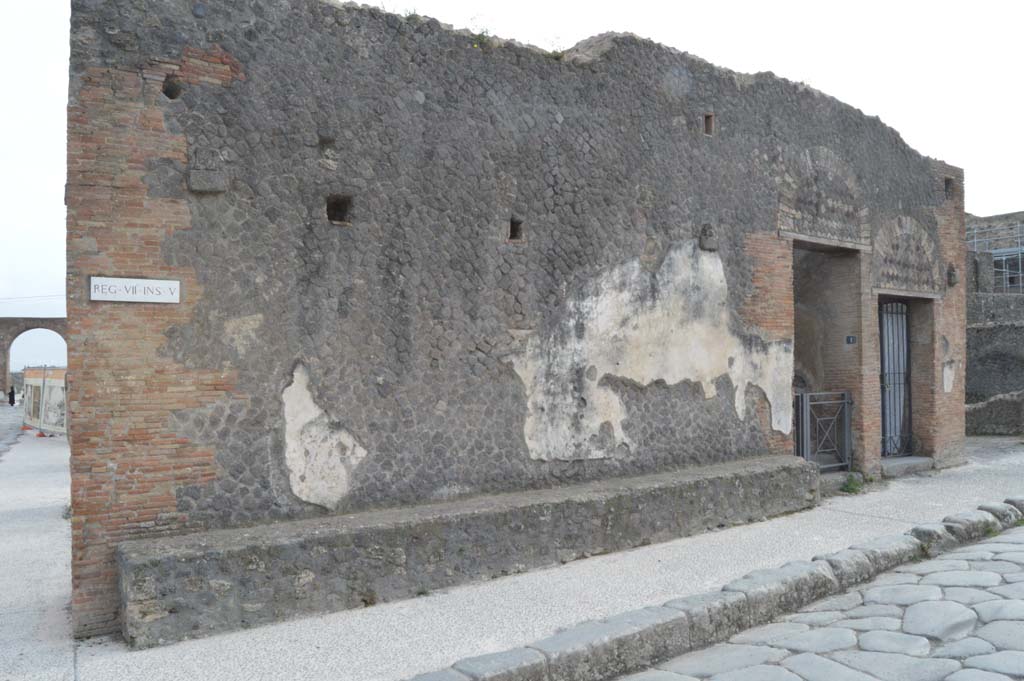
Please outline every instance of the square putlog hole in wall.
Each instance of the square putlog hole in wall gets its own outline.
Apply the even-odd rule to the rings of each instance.
[[[715,125],[714,114],[704,114],[704,134],[708,136],[714,135],[715,129]]]
[[[509,224],[507,239],[510,242],[521,242],[525,241],[524,227],[522,221],[515,218],[511,218]]]
[[[946,177],[944,180],[944,186],[945,198],[948,200],[955,198],[956,186],[954,178]]]
[[[170,100],[175,100],[181,97],[184,91],[184,87],[181,81],[173,74],[168,74],[165,78],[162,85],[161,90],[164,96]]]
[[[333,224],[346,225],[350,224],[350,214],[352,206],[352,196],[332,195],[327,198],[326,211],[328,220]]]

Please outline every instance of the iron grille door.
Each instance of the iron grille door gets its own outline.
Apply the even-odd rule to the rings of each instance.
[[[881,303],[879,311],[880,333],[882,420],[882,456],[896,456],[910,454],[912,447],[911,402],[908,321],[908,305],[904,302],[895,301]]]
[[[848,392],[835,392],[803,393],[795,396],[796,431],[796,444],[797,454],[806,460],[817,464],[821,471],[850,470],[852,461],[851,413],[852,401]]]

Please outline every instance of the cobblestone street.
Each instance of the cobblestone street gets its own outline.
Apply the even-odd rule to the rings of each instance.
[[[773,623],[740,633],[725,643],[678,657],[651,670],[625,677],[621,681],[684,681],[709,678],[715,681],[925,681],[1001,681],[1024,677],[1024,526],[974,545],[965,546],[930,560],[903,565],[846,594],[825,599]]]

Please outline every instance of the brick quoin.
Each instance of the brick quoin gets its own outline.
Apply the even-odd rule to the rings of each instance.
[[[793,339],[794,318],[792,242],[772,232],[755,232],[747,235],[743,247],[745,257],[750,261],[752,269],[752,291],[741,309],[741,317],[746,324],[761,330],[766,340],[789,340]]]
[[[767,340],[780,341],[792,341],[794,332],[794,309],[792,243],[773,232],[757,232],[746,235],[743,245],[744,254],[752,266],[752,289],[740,311],[740,317],[747,326],[756,330]],[[793,432],[786,434],[774,430],[771,425],[770,404],[761,392],[757,405],[757,415],[763,432],[767,434],[768,446],[772,454],[792,454],[794,450]]]
[[[118,629],[118,601],[113,546],[124,539],[181,531],[186,519],[177,509],[175,490],[182,485],[200,484],[216,477],[213,450],[176,435],[167,425],[172,412],[206,405],[233,391],[235,373],[217,368],[189,369],[171,360],[160,350],[168,330],[189,320],[203,293],[192,268],[171,266],[162,259],[160,244],[175,231],[191,229],[191,216],[186,200],[150,197],[143,181],[148,159],[167,159],[187,164],[186,140],[164,128],[162,83],[171,74],[185,84],[226,85],[243,77],[239,63],[219,48],[207,52],[186,48],[180,62],[153,62],[141,72],[92,68],[81,74],[68,106],[67,202],[69,407],[74,416],[70,425],[72,492],[72,617],[76,637],[108,633]],[[183,287],[180,305],[88,302],[88,277],[92,275],[178,279]]]
[[[963,447],[965,436],[965,377],[966,335],[967,245],[963,236],[965,232],[964,203],[964,179],[962,170],[938,161],[933,161],[935,192],[944,192],[946,178],[953,180],[953,193],[936,210],[940,239],[940,252],[944,263],[955,268],[959,281],[949,289],[941,304],[934,306],[934,327],[933,348],[935,379],[933,414],[934,434],[933,450],[938,468],[955,465],[963,461]],[[948,362],[953,365],[953,382],[950,392],[945,391],[943,383],[943,365]]]

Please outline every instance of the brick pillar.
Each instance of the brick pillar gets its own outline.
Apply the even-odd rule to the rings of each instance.
[[[857,384],[853,391],[854,407],[853,412],[854,468],[869,476],[880,477],[881,469],[881,400],[878,307],[877,299],[872,290],[871,255],[862,251],[858,256],[858,298],[860,335],[859,352],[859,369],[857,373]]]
[[[68,110],[67,251],[68,336],[72,530],[72,621],[77,637],[106,633],[118,629],[118,598],[114,547],[123,540],[179,532],[187,526],[188,516],[177,508],[176,489],[209,482],[217,475],[212,448],[197,445],[172,430],[170,418],[175,411],[200,408],[228,395],[236,378],[228,367],[186,368],[162,351],[169,328],[189,323],[203,293],[193,269],[166,263],[160,244],[176,231],[193,227],[187,199],[151,196],[144,180],[149,162],[158,159],[187,165],[187,140],[164,126],[168,100],[161,91],[167,73],[176,73],[181,82],[194,87],[217,87],[240,77],[237,64],[220,50],[204,53],[186,48],[180,64],[162,61],[141,70],[92,67],[73,73]],[[181,304],[92,303],[87,299],[89,275],[173,279],[181,282]]]
[[[9,365],[10,349],[13,339],[8,338],[6,334],[0,333],[0,378],[3,382],[2,386],[3,398],[2,402],[6,405],[7,396],[7,392],[12,385],[12,380],[10,374]]]
[[[752,264],[752,292],[740,311],[740,316],[749,327],[768,341],[792,341],[794,333],[793,265],[792,242],[772,232],[755,232],[746,236],[744,244],[744,257]],[[770,415],[766,413],[768,401],[763,401],[759,415],[764,431],[768,436],[768,444],[772,454],[792,454],[794,450],[793,433],[783,434],[772,429]]]
[[[962,170],[933,160],[935,194],[945,197],[935,212],[937,220],[944,279],[950,264],[956,269],[957,283],[947,287],[941,300],[935,301],[934,310],[934,432],[933,455],[939,468],[962,463],[965,426],[966,319],[967,265],[967,249],[964,237],[964,184]]]
[[[926,299],[911,299],[908,304],[908,323],[912,427],[915,440],[915,454],[933,456],[936,448],[936,430],[937,426],[936,401],[937,386],[941,384],[941,372],[937,373],[936,353],[937,345],[936,339],[935,312],[938,306],[935,301]]]

